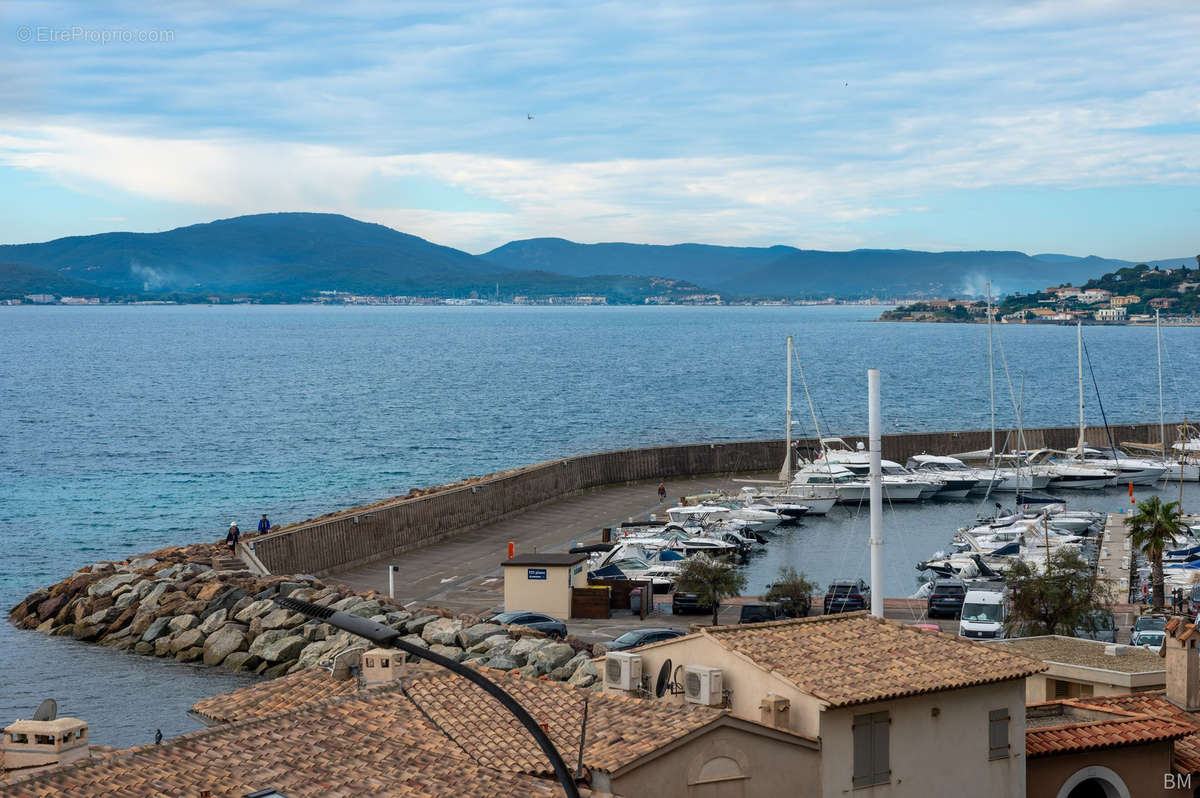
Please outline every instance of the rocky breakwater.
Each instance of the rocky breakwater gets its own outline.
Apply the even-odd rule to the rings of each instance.
[[[372,645],[366,640],[281,607],[273,599],[288,596],[377,621],[401,632],[406,641],[454,659],[590,687],[599,678],[588,647],[576,640],[556,641],[528,628],[487,623],[474,616],[455,617],[439,609],[405,609],[373,591],[358,594],[343,586],[328,585],[309,575],[260,577],[236,567],[224,567],[219,545],[199,544],[165,549],[121,562],[102,562],[79,570],[54,586],[34,591],[10,611],[10,621],[20,628],[72,638],[142,655],[165,657],[238,671],[251,671],[271,677],[310,667],[347,652],[351,658]]]

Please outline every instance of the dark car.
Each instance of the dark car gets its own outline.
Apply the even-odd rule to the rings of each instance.
[[[767,601],[748,603],[741,606],[740,612],[739,623],[743,624],[778,620],[790,618],[802,617],[807,614],[807,607],[797,608],[790,598],[777,601]]]
[[[499,613],[490,618],[488,622],[504,625],[516,625],[525,626],[543,632],[552,637],[565,638],[567,634],[567,627],[563,622],[550,616],[540,613],[525,611],[512,611]]]
[[[644,628],[629,631],[619,636],[607,645],[608,651],[616,651],[630,649],[645,645],[682,636],[686,633],[680,630],[668,628]]]
[[[702,603],[697,595],[689,593],[679,592],[674,592],[672,599],[672,613],[676,615],[686,614],[711,613],[713,610],[712,604]]]
[[[823,608],[824,615],[858,611],[868,609],[870,602],[870,589],[862,579],[855,580],[837,580],[831,583],[824,597]]]
[[[940,578],[934,580],[927,602],[927,615],[931,618],[940,616],[957,618],[961,612],[966,593],[966,585],[961,579],[951,578]]]

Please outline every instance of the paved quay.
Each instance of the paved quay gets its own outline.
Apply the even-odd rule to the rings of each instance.
[[[514,541],[518,552],[565,552],[573,543],[597,542],[604,527],[618,528],[622,521],[645,518],[678,503],[678,498],[714,490],[735,492],[746,484],[737,480],[771,478],[771,474],[737,475],[666,480],[667,501],[659,502],[656,482],[642,482],[600,489],[558,500],[458,535],[450,539],[369,564],[333,572],[325,579],[359,590],[372,589],[387,593],[389,563],[399,568],[394,575],[396,598],[404,603],[436,605],[457,611],[476,612],[503,608],[503,586],[500,563],[506,557],[508,541]],[[572,633],[592,642],[610,639],[635,626],[648,625],[685,629],[710,622],[707,615],[671,616],[669,595],[657,595],[656,610],[644,623],[628,611],[614,610],[612,619],[569,620]],[[923,602],[906,599],[885,599],[885,616],[905,622],[935,623],[951,633],[957,630],[957,620],[926,620]],[[733,599],[722,605],[719,621],[723,624],[738,623],[741,600]]]
[[[604,527],[616,527],[631,518],[640,519],[675,505],[680,497],[714,490],[735,492],[745,485],[736,479],[766,479],[770,474],[686,478],[666,481],[667,501],[660,501],[657,494],[658,480],[597,489],[551,502],[454,536],[447,540],[400,554],[394,557],[330,573],[325,580],[363,590],[388,591],[388,564],[400,569],[394,574],[396,598],[404,603],[417,602],[463,611],[478,611],[495,607],[503,603],[500,562],[507,556],[507,542],[515,542],[517,553],[544,552],[565,552],[573,542],[597,542]]]

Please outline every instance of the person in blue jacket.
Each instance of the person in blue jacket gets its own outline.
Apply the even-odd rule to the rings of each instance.
[[[271,524],[266,514],[263,514],[259,522],[257,527],[259,534],[266,534],[271,528]]]

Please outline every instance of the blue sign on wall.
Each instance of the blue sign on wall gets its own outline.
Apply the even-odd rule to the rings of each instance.
[[[547,580],[547,571],[543,568],[527,568],[527,580]]]

